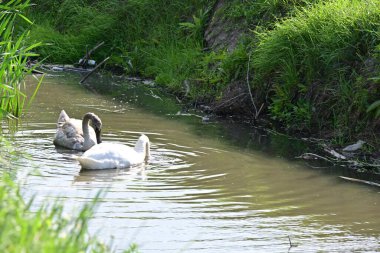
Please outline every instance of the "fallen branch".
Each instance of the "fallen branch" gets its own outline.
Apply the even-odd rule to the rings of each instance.
[[[247,67],[247,72],[246,77],[247,85],[249,93],[251,100],[252,103],[255,111],[254,119],[257,119],[264,105],[263,103],[258,110],[253,98],[253,97],[249,82],[249,76],[250,64],[251,58],[251,54],[250,52]]]
[[[104,44],[104,41],[98,44],[93,48],[89,51],[88,50],[88,53],[86,49],[86,53],[84,57],[80,60],[79,65],[85,67],[87,63],[88,59],[89,60],[92,53],[93,52],[98,48]]]
[[[373,186],[375,186],[380,187],[380,184],[378,183],[377,183],[370,181],[364,180],[353,178],[341,176],[338,176],[341,178],[345,180],[351,181],[353,182],[357,182],[367,184]]]
[[[222,103],[221,103],[213,108],[213,110],[214,110],[221,107],[225,106],[227,103],[227,105],[229,104],[233,104],[228,102],[230,102],[246,94],[244,93],[240,93],[240,94],[234,97],[229,99],[230,100],[225,101]]]
[[[312,153],[305,153],[297,157],[294,158],[307,159],[321,159],[329,162],[334,163],[334,160],[328,159],[330,158],[325,157]]]
[[[346,160],[347,158],[343,155],[339,154],[339,153],[332,149],[323,148],[325,149],[323,150],[335,157],[339,159]]]
[[[83,77],[81,81],[80,79],[80,84],[82,84],[90,75],[96,71],[96,69],[97,69],[109,59],[111,57],[107,57],[107,58],[102,61],[102,62],[97,65],[96,66],[95,68],[84,77]]]

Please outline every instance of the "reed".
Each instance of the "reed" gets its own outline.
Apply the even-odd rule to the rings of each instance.
[[[53,204],[45,205],[37,209],[33,208],[33,199],[25,203],[20,192],[20,188],[4,174],[3,175],[0,184],[0,251],[11,253],[27,252],[32,253],[44,253],[57,252],[68,253],[89,252],[98,253],[113,252],[110,248],[101,242],[95,237],[88,234],[88,223],[93,213],[96,204],[99,198],[99,195],[90,203],[86,205],[76,214],[71,217],[64,214],[63,205],[57,202]],[[133,244],[130,248],[124,251],[126,253],[137,253],[137,247]]]
[[[39,56],[32,51],[42,44],[41,43],[25,44],[26,39],[29,35],[29,31],[22,26],[23,25],[29,26],[32,22],[25,16],[23,14],[30,4],[29,0],[25,1],[19,0],[13,0],[0,5],[0,36],[2,39],[0,43],[0,117],[18,117],[26,106],[29,105],[32,99],[27,102],[27,95],[23,92],[25,89],[24,79],[26,75],[32,73],[33,67],[27,67],[27,64],[29,57]],[[42,80],[41,78],[36,89],[37,91]],[[35,93],[34,91],[32,98],[34,97]]]

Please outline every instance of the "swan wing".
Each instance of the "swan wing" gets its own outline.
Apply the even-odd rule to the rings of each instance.
[[[143,162],[144,160],[143,155],[137,152],[132,148],[125,145],[114,143],[102,143],[92,147],[92,148],[85,152],[82,156],[77,158],[82,167],[86,169],[102,169],[123,168],[132,166]]]

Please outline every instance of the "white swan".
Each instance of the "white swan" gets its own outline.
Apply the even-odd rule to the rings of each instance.
[[[83,169],[90,169],[95,170],[104,169],[125,168],[146,162],[150,156],[150,143],[149,138],[145,135],[141,135],[137,141],[134,148],[122,144],[112,143],[102,143],[94,146],[90,149],[85,152],[81,157],[76,157]]]
[[[83,116],[83,120],[74,119],[69,117],[63,109],[59,116],[57,124],[57,130],[54,139],[54,145],[61,146],[70,149],[76,150],[85,151],[89,149],[97,143],[101,143],[101,139],[100,135],[101,131],[102,123],[99,117],[93,113],[87,113]],[[89,122],[90,122],[92,126],[89,126]]]

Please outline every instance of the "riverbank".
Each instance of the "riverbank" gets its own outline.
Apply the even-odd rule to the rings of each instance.
[[[316,1],[214,1],[173,1],[169,5],[164,1],[99,1],[89,4],[73,0],[58,3],[51,1],[37,1],[31,10],[35,23],[30,39],[40,39],[50,44],[38,50],[42,57],[49,56],[48,61],[58,63],[75,63],[91,48],[103,40],[105,44],[92,55],[98,63],[110,55],[106,68],[116,70],[121,74],[153,79],[157,85],[163,87],[189,106],[207,108],[215,114],[227,117],[233,116],[248,119],[254,124],[263,123],[276,131],[304,138],[324,139],[329,149],[338,152],[348,145],[361,140],[366,142],[359,154],[372,153],[375,160],[380,144],[378,136],[379,122],[376,103],[379,96],[379,34],[375,32],[380,21],[379,1],[341,0],[328,2]]]

